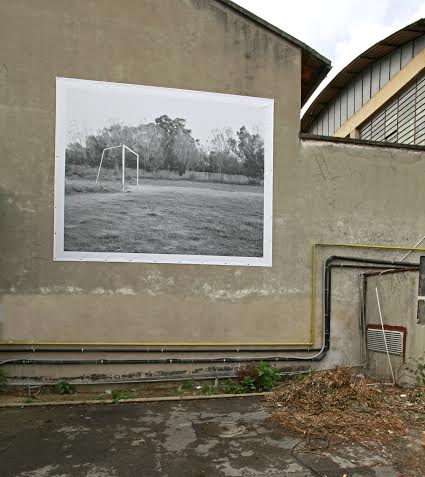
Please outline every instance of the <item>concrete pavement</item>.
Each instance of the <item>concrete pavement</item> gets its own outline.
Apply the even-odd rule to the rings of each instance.
[[[269,419],[271,412],[260,397],[233,399],[84,406],[6,409],[0,411],[0,477],[67,477],[71,476],[98,477],[156,476],[167,477],[266,476],[308,477],[313,476],[342,477],[345,473],[349,477],[398,477],[401,473],[384,458],[369,452],[359,446],[342,446],[320,456],[303,451],[302,437],[288,433]],[[298,443],[294,454],[318,473],[300,463],[291,452]]]

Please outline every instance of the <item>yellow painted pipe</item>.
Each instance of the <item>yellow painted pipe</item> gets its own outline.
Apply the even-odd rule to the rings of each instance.
[[[124,343],[98,342],[45,342],[11,341],[0,341],[0,345],[19,345],[68,346],[142,346],[166,346],[170,347],[177,346],[242,346],[286,346],[290,347],[295,346],[313,347],[315,339],[315,313],[316,301],[315,297],[316,277],[316,247],[340,247],[382,250],[401,251],[412,251],[425,252],[425,248],[405,247],[400,246],[378,245],[335,243],[321,243],[319,242],[312,245],[312,267],[311,290],[311,311],[310,334],[310,342],[289,343],[281,342],[268,343],[264,342],[250,342],[246,343],[236,342],[176,342],[172,343],[156,342],[128,342]]]
[[[110,347],[119,346],[166,346],[170,347],[177,346],[289,346],[308,346],[308,343],[280,343],[248,342],[244,343],[238,342],[173,342],[166,343],[150,342],[91,342],[56,342],[24,341],[1,341],[0,345],[33,345],[56,346],[54,345],[63,346],[112,346]]]
[[[324,247],[343,247],[356,248],[373,249],[377,249],[401,251],[420,251],[418,252],[424,251],[425,253],[425,248],[406,247],[398,246],[378,245],[356,244],[324,243],[315,243],[314,246],[317,247],[319,246]]]

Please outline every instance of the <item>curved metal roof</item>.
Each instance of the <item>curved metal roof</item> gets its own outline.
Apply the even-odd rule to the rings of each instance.
[[[331,82],[322,90],[312,103],[303,116],[301,120],[301,132],[307,132],[309,128],[316,118],[326,107],[354,77],[372,63],[385,56],[406,43],[419,37],[425,33],[425,19],[421,19],[396,32],[372,46],[351,62],[333,78]]]
[[[230,0],[218,0],[218,1],[258,24],[297,47],[301,49],[302,53],[301,64],[302,62],[301,81],[301,105],[303,106],[313,93],[321,82],[331,69],[331,61],[309,46],[292,36],[276,27]]]

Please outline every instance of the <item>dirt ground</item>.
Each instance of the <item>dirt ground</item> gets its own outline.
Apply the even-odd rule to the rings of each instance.
[[[76,192],[86,190],[82,181],[76,181],[72,188],[67,183],[67,190],[72,190],[71,194],[67,193],[65,201],[65,220],[64,245],[66,251],[175,254],[237,256],[259,257],[263,255],[263,191],[262,187],[222,184],[197,183],[187,181],[143,180],[139,187],[129,186],[127,192]]]

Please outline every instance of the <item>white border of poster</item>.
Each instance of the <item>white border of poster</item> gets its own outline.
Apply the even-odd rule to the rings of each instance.
[[[144,263],[191,264],[226,265],[249,266],[272,267],[272,211],[273,189],[273,129],[274,99],[197,91],[119,83],[115,83],[57,77],[56,82],[56,124],[54,206],[54,242],[53,259],[57,261],[129,262]],[[67,94],[73,88],[83,88],[90,90],[95,89],[125,89],[129,91],[136,89],[150,95],[157,95],[164,99],[176,97],[217,101],[237,106],[238,104],[253,105],[258,108],[262,108],[264,112],[264,168],[263,257],[253,257],[204,255],[133,253],[68,251],[64,250],[65,174],[66,131],[67,117]]]

